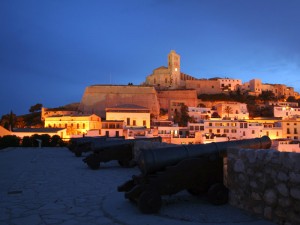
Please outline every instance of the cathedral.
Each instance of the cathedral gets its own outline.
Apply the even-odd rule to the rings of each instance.
[[[197,79],[189,75],[182,73],[180,67],[180,55],[178,54],[173,50],[171,50],[171,51],[168,55],[168,67],[162,66],[155,69],[154,69],[152,74],[146,77],[145,85],[153,86],[157,89],[176,89],[185,88],[186,86],[185,81],[188,80],[195,80]]]

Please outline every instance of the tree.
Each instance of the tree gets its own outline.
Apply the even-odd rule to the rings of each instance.
[[[29,111],[30,113],[37,112],[41,111],[42,107],[42,104],[38,103],[30,107]]]
[[[232,107],[228,106],[227,105],[224,109],[224,114],[225,112],[227,114],[227,118],[229,118],[229,115],[233,113],[233,111]]]
[[[182,104],[180,110],[180,112],[176,111],[175,110],[174,119],[173,118],[174,122],[174,123],[178,123],[179,126],[187,126],[188,121],[189,122],[193,122],[194,121],[193,119],[195,118],[190,117],[188,113],[188,107],[184,104]]]
[[[275,100],[275,94],[271,91],[262,91],[262,92],[259,96],[260,99],[266,102],[266,101]]]
[[[0,140],[1,140],[0,143],[0,149],[10,147],[19,147],[20,142],[20,138],[15,135],[7,135],[3,136]]]
[[[287,102],[297,102],[297,101],[294,96],[290,96],[287,98]]]
[[[10,114],[7,114],[2,116],[0,121],[0,125],[4,127],[5,129],[10,130],[14,128],[14,126],[17,122],[17,117],[11,110]]]
[[[211,118],[220,118],[220,116],[217,112],[213,112],[211,116]]]

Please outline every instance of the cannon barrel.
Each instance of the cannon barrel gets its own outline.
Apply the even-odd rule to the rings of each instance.
[[[207,156],[215,154],[224,154],[228,148],[240,148],[263,149],[267,149],[271,147],[271,141],[268,136],[264,136],[260,138],[247,139],[234,141],[221,142],[217,142],[206,144],[187,145],[183,145],[165,148],[155,149],[141,150],[138,160],[138,165],[143,174],[149,174],[158,171],[163,170],[165,167],[174,165],[184,159],[195,157]]]
[[[102,144],[103,143],[93,143],[93,145],[91,147],[93,152],[101,151],[104,149],[110,149],[108,148],[114,149],[121,148],[126,145],[132,144],[139,141],[146,141],[157,142],[161,142],[162,140],[162,138],[160,137],[154,137],[152,138],[144,138],[132,139],[122,140],[112,141],[108,141]]]

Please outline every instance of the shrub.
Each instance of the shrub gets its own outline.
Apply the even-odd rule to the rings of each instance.
[[[19,147],[20,143],[20,141],[21,139],[15,135],[7,135],[3,136],[0,140],[0,149],[6,148],[9,147]]]

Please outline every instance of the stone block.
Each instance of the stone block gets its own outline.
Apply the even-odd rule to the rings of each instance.
[[[284,182],[288,181],[289,178],[287,174],[281,171],[279,172],[277,177],[279,181],[283,181]]]
[[[296,184],[300,184],[300,173],[290,172],[289,177],[290,175],[290,182]]]
[[[249,181],[248,177],[243,174],[239,174],[238,177],[238,185],[239,183],[241,187],[246,188],[244,187],[249,187],[248,184],[249,186]]]
[[[279,198],[278,203],[279,206],[283,208],[287,208],[287,207],[291,206],[291,200],[288,198]]]
[[[267,154],[268,150],[257,150],[256,152],[256,156],[259,161],[264,161]]]
[[[289,196],[289,191],[286,184],[285,183],[281,183],[277,185],[276,188],[277,190],[282,196],[287,197]]]
[[[296,188],[294,187],[290,189],[290,195],[294,198],[298,200],[300,200],[300,188]]]
[[[270,207],[265,207],[264,210],[264,217],[270,220],[272,220],[272,208]]]
[[[258,204],[259,205],[254,206],[252,210],[253,210],[254,213],[258,214],[262,214],[264,210],[262,205]]]
[[[268,206],[275,206],[277,203],[277,195],[275,190],[273,189],[267,189],[264,194],[263,198]]]
[[[254,200],[258,201],[262,200],[262,199],[259,193],[255,192],[252,192],[251,194],[251,198]]]
[[[300,224],[300,215],[295,213],[296,212],[291,212],[293,211],[289,212],[288,213],[288,219],[293,225],[296,224],[294,225],[299,224]]]
[[[249,183],[250,187],[254,189],[257,189],[258,187],[258,185],[256,181],[255,180],[251,180]]]
[[[246,157],[249,163],[251,163],[251,164],[256,162],[257,161],[256,158],[256,151],[254,150],[247,150],[246,153]]]
[[[240,159],[238,159],[234,164],[234,171],[237,172],[244,172],[245,171],[245,167],[244,162]]]

